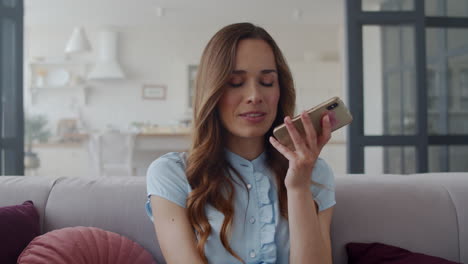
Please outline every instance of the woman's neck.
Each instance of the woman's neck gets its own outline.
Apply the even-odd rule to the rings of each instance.
[[[250,161],[252,161],[263,153],[265,146],[264,137],[252,138],[229,137],[229,138],[226,142],[226,148],[230,151]]]

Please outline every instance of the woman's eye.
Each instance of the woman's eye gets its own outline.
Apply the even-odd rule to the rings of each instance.
[[[232,83],[232,82],[228,84],[232,87],[239,87],[243,85],[243,83]]]
[[[273,82],[269,83],[265,83],[261,82],[261,85],[268,87],[269,87],[273,86]]]

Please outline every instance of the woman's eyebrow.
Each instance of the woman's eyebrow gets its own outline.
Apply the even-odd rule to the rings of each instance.
[[[265,69],[261,71],[259,71],[263,74],[273,73],[277,73],[278,72],[274,69]],[[232,73],[235,74],[243,74],[248,73],[244,70],[233,70]]]
[[[262,70],[261,73],[264,74],[273,73],[271,72],[276,73],[277,73],[277,71],[273,69],[265,69],[267,70]]]

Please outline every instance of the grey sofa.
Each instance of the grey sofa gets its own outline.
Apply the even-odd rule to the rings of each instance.
[[[399,175],[336,175],[336,197],[337,201],[332,226],[332,240],[334,263],[347,263],[345,244],[349,242],[379,242],[398,246],[413,251],[440,257],[459,262],[468,263],[468,173],[435,173],[431,174]],[[158,263],[164,263],[156,238],[152,224],[145,214],[146,189],[144,177],[122,177],[86,178],[0,176],[0,206],[19,204],[27,200],[32,200],[40,212],[42,233],[69,226],[94,226],[121,234],[137,242],[152,253]]]

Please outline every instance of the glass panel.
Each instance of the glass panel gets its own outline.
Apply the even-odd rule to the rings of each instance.
[[[383,41],[381,46],[382,52],[383,50],[384,57],[382,62],[388,67],[399,67],[400,61],[403,56],[400,56],[402,48],[402,41],[400,33],[400,27],[392,26],[386,26],[384,27],[378,27],[381,31]]]
[[[430,66],[427,70],[427,85],[428,89],[427,91],[428,95],[428,99],[427,103],[428,107],[428,134],[436,134],[441,128],[437,126],[442,124],[440,119],[441,117],[440,112],[437,110],[440,104],[441,104],[440,99],[439,91],[440,87],[439,83],[440,81],[440,72],[436,69]]]
[[[449,149],[449,170],[453,172],[467,172],[468,170],[468,165],[467,161],[468,153],[468,145],[459,145],[457,146],[450,146]]]
[[[453,145],[449,146],[429,146],[429,163],[429,172],[464,172],[468,171],[468,165],[467,161],[468,151],[468,145]]]
[[[427,61],[429,62],[434,60],[436,58],[434,58],[438,53],[439,49],[444,45],[443,40],[445,39],[441,30],[436,28],[427,28],[426,31],[426,45]]]
[[[366,135],[414,135],[417,131],[416,121],[417,112],[415,73],[414,28],[410,26],[363,26],[363,33],[364,101],[364,131]]]
[[[395,146],[387,147],[374,146],[370,147],[364,147],[365,163],[365,173],[378,174],[384,173],[391,174],[407,174],[416,173],[417,169],[417,161],[416,148],[412,146]]]
[[[414,72],[407,71],[403,73],[403,88],[404,86],[402,102],[403,106],[403,118],[402,122],[403,134],[408,135],[415,134],[417,130],[417,114],[416,116],[417,108],[417,104],[416,100],[417,96],[416,81],[416,77]]]
[[[10,7],[15,7],[17,3],[16,4],[17,0],[2,0],[2,2],[1,2],[3,6]]]
[[[414,10],[414,1],[412,0],[362,0],[362,10],[365,11],[409,11]]]
[[[439,16],[460,17],[464,17],[468,16],[468,0],[425,0],[425,14],[428,16]]]
[[[448,134],[468,134],[468,49],[465,55],[449,57],[448,66],[449,73],[448,78],[449,88],[448,95],[449,99],[448,120]]]
[[[438,10],[440,10],[439,6],[439,0],[425,0],[425,4],[424,2],[425,8],[425,15],[430,16],[435,16],[439,15]]]
[[[448,29],[441,29],[447,31],[447,46],[449,51],[455,51],[456,49],[467,50],[468,48],[468,29],[462,28],[450,28]]]
[[[1,66],[2,74],[1,87],[2,85],[1,93],[3,121],[1,134],[3,138],[13,137],[17,136],[16,108],[17,96],[17,90],[19,89],[17,86],[16,78],[18,74],[16,71],[17,67],[17,62],[15,56],[17,52],[15,43],[16,43],[15,25],[10,19],[2,19],[1,23],[2,33],[2,51],[1,49],[2,57]]]
[[[401,83],[401,77],[398,71],[397,73],[389,73],[383,83],[386,84],[386,93],[384,96],[384,100],[387,101],[388,105],[384,105],[384,120],[386,120],[385,124],[384,134],[396,135],[400,134],[402,127],[402,123],[400,119],[403,110],[401,107],[401,102],[402,96],[400,87]]]
[[[429,134],[447,135],[448,134],[468,134],[468,128],[468,38],[456,35],[468,35],[468,29],[438,29],[427,29],[428,34],[427,44],[432,43],[431,48],[427,50],[428,65],[427,74],[428,96],[428,124]]]
[[[403,26],[398,29],[400,29],[401,39],[402,37],[401,45],[403,58],[402,58],[405,63],[409,65],[414,65],[415,59],[415,53],[414,49],[415,41],[415,32],[413,27],[409,26]]]

